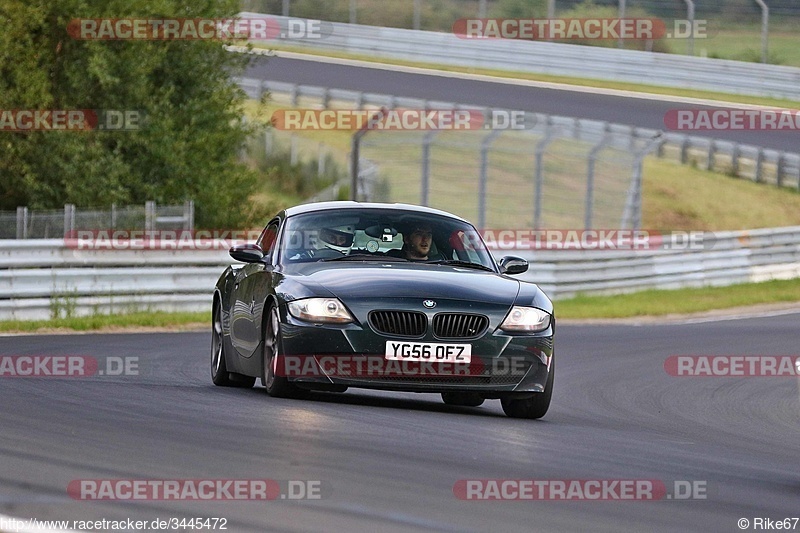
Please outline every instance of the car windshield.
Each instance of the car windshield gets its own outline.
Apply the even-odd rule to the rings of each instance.
[[[281,245],[281,264],[326,261],[385,261],[416,262],[437,265],[449,264],[495,271],[494,262],[475,228],[464,221],[440,215],[414,211],[373,209],[351,209],[344,211],[328,211],[295,215],[287,219]]]

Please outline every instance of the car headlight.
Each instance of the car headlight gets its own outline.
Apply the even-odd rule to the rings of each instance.
[[[514,306],[500,326],[500,329],[511,332],[539,332],[545,330],[550,326],[551,320],[551,314],[540,309],[531,307]]]
[[[289,302],[288,306],[289,313],[296,318],[306,321],[318,323],[348,323],[353,321],[353,318],[341,302],[335,298],[308,298]]]

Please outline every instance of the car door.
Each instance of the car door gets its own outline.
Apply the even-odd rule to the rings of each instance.
[[[233,299],[231,333],[231,341],[240,356],[244,358],[251,358],[260,343],[261,327],[261,321],[265,296],[263,287],[269,282],[263,278],[271,276],[273,268],[272,261],[277,245],[277,239],[280,226],[280,219],[275,219],[268,224],[256,243],[264,250],[264,261],[247,264],[237,271],[233,292]]]

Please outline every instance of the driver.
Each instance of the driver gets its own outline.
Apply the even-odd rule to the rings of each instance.
[[[319,230],[319,240],[325,244],[326,248],[338,251],[343,254],[347,254],[349,252],[354,240],[354,230],[352,226],[338,226],[330,228],[323,228]]]

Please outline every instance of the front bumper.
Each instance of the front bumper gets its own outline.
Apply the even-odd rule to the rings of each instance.
[[[281,320],[282,345],[284,375],[294,383],[343,385],[350,387],[397,391],[420,392],[467,391],[482,393],[486,397],[492,397],[493,393],[534,393],[543,391],[549,374],[554,348],[554,326],[540,333],[511,335],[497,329],[502,318],[491,319],[504,313],[490,314],[490,325],[484,334],[477,339],[441,340],[429,333],[411,342],[466,343],[472,344],[472,365],[439,365],[416,361],[385,361],[386,341],[407,341],[411,339],[388,336],[375,332],[363,316],[365,322],[340,326],[311,324],[295,319],[283,309]]]

